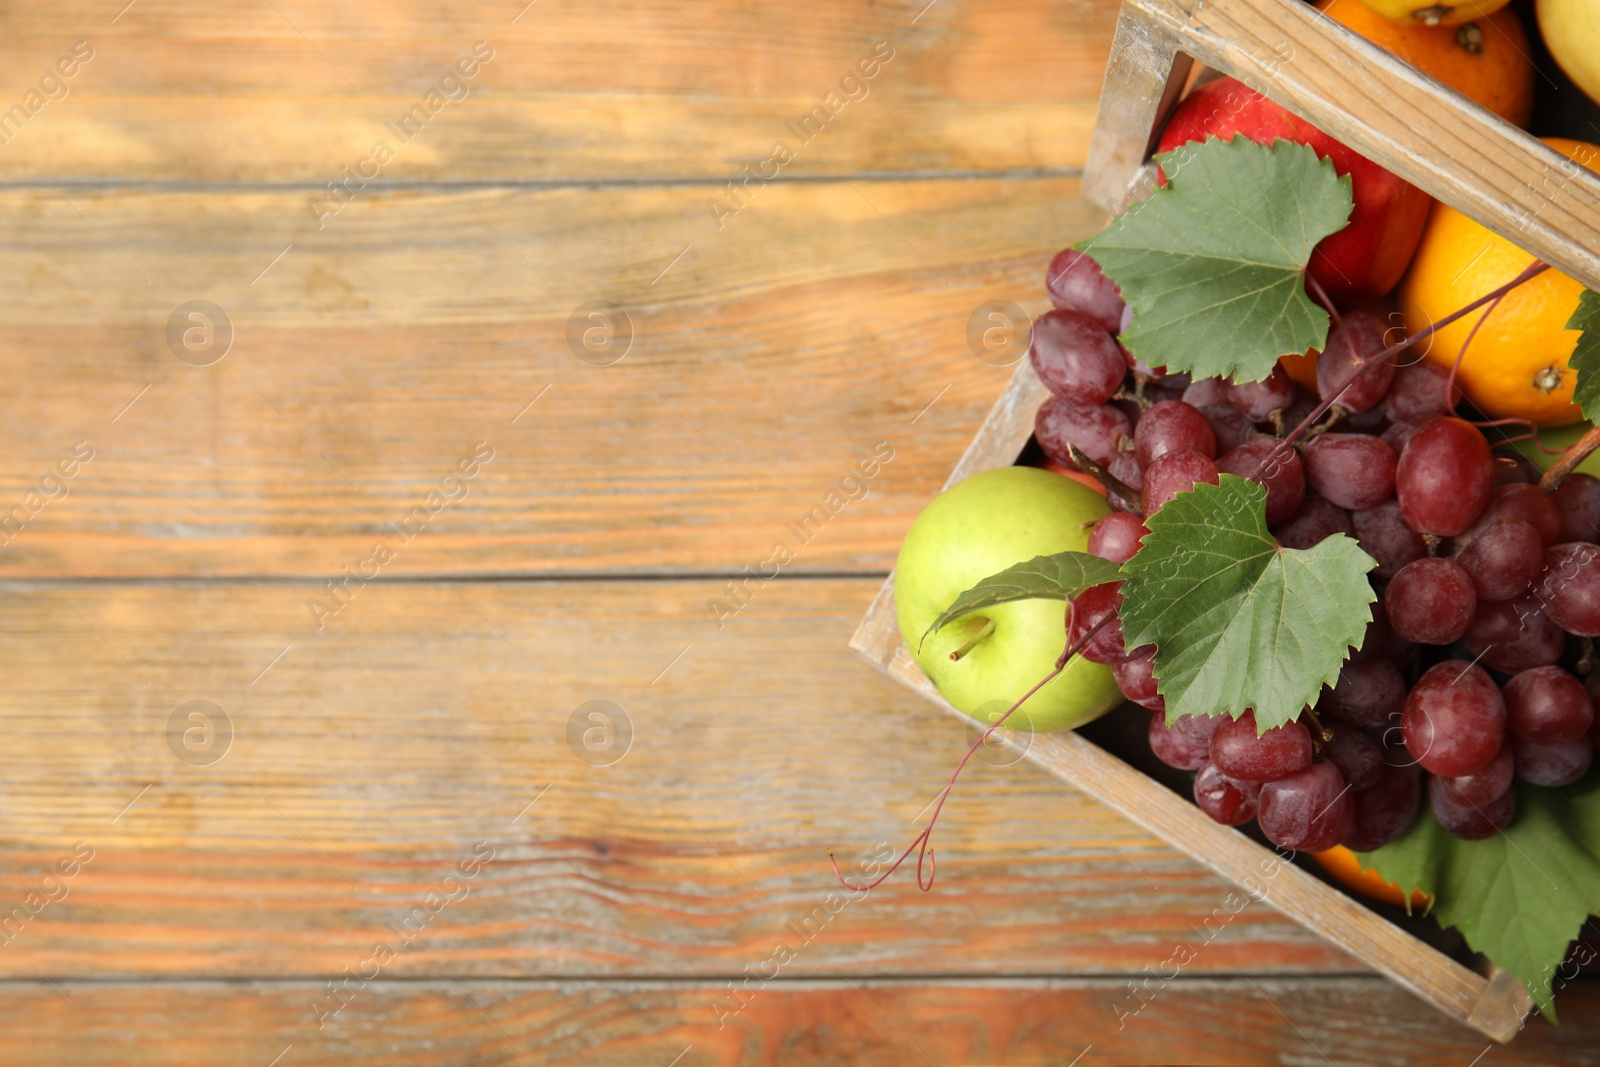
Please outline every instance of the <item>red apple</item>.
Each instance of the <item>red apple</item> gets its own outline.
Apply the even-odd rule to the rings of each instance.
[[[1233,78],[1225,77],[1195,87],[1174,113],[1160,137],[1158,151],[1167,152],[1186,143],[1214,136],[1230,141],[1237,133],[1264,145],[1280,138],[1309,146],[1321,157],[1330,159],[1338,175],[1351,175],[1354,209],[1348,226],[1322,240],[1314,249],[1308,272],[1338,304],[1354,306],[1380,299],[1397,284],[1416,250],[1432,201],[1429,196]]]

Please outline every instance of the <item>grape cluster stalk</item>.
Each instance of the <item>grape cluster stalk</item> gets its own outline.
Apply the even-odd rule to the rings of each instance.
[[[1335,312],[1327,344],[1318,358],[1316,394],[1299,387],[1280,366],[1261,383],[1191,378],[1139,363],[1116,340],[1126,317],[1119,290],[1088,255],[1068,248],[1052,261],[1046,284],[1054,307],[1034,324],[1029,357],[1051,395],[1036,413],[1036,441],[1053,464],[1088,471],[1105,483],[1114,510],[1091,529],[1088,551],[1121,565],[1138,552],[1150,517],[1176,495],[1227,473],[1256,480],[1266,489],[1266,519],[1281,548],[1306,549],[1337,533],[1350,536],[1378,563],[1371,577],[1378,599],[1364,640],[1317,702],[1293,721],[1259,732],[1250,708],[1219,716],[1183,716],[1169,727],[1155,677],[1153,646],[1126,649],[1118,619],[1121,582],[1087,589],[1068,608],[1068,640],[1084,657],[1110,666],[1125,697],[1151,712],[1148,743],[1159,760],[1194,774],[1195,803],[1220,824],[1256,824],[1279,847],[1317,851],[1340,845],[1367,852],[1395,839],[1415,822],[1425,800],[1444,829],[1467,841],[1488,837],[1508,825],[1516,813],[1516,782],[1558,787],[1584,777],[1600,744],[1600,679],[1591,644],[1600,628],[1600,479],[1569,473],[1551,488],[1521,455],[1497,455],[1480,427],[1459,415],[1453,370],[1397,357],[1417,336],[1391,345],[1385,323],[1365,311]],[[1498,301],[1508,285],[1452,316]],[[1538,263],[1513,284],[1538,274]]]

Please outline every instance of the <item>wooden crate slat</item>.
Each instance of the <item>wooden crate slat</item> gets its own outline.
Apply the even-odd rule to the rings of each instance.
[[[1127,0],[1120,23],[1131,20],[1198,61],[1232,75],[1287,107],[1332,136],[1592,288],[1600,289],[1600,177],[1298,0]],[[1085,183],[1103,207],[1116,208],[1131,178],[1129,146],[1151,131],[1132,125],[1157,111],[1115,103],[1101,108]],[[1126,87],[1148,95],[1162,76],[1150,66],[1153,52],[1136,49],[1114,53],[1105,83],[1108,97]]]

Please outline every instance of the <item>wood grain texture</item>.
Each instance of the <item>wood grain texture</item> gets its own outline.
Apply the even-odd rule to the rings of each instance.
[[[721,983],[470,981],[368,984],[320,1031],[311,1006],[326,989],[316,983],[7,984],[7,1062],[18,1067],[124,1067],[128,1064],[213,1065],[226,1048],[227,1062],[263,1067],[282,1054],[281,1067],[376,1063],[438,1067],[519,1067],[566,1064],[672,1067],[768,1067],[772,1065],[993,1064],[1019,1065],[1204,1063],[1346,1067],[1462,1067],[1471,1062],[1519,1067],[1589,1067],[1600,1062],[1592,1025],[1533,1022],[1511,1047],[1486,1049],[1484,1038],[1431,1012],[1419,1012],[1378,978],[1261,978],[1155,983],[1141,1001],[1125,980],[830,982],[780,980],[749,991],[742,1011]],[[1575,986],[1568,998],[1575,1019],[1600,1012],[1600,986]]]
[[[338,181],[384,141],[394,152],[376,180],[455,180],[734,179],[785,140],[798,154],[785,173],[851,175],[873,171],[1008,170],[1081,166],[1117,7],[1106,0],[1064,5],[1032,0],[1007,5],[826,0],[804,12],[733,0],[544,0],[474,5],[435,5],[416,0],[335,6],[288,0],[262,5],[214,5],[195,0],[143,0],[111,23],[118,7],[78,2],[9,13],[0,58],[14,85],[0,105],[7,109],[81,39],[94,54],[66,83],[67,96],[42,105],[0,151],[0,178],[104,178],[123,181]],[[443,103],[413,139],[403,142],[392,128],[479,41],[494,51],[456,102]],[[785,128],[819,105],[883,40],[893,58],[804,145]]]
[[[1600,288],[1600,173],[1580,165],[1298,0],[1130,0],[1121,17],[1145,23],[1149,32],[1178,39],[1181,52],[1233,76],[1289,108],[1334,137],[1592,288]],[[1101,111],[1088,184],[1103,198],[1130,166],[1129,153],[1111,147],[1150,132],[1116,125],[1130,118],[1147,119],[1157,110],[1140,103],[1162,79],[1151,69],[1142,80],[1107,82],[1123,96]]]
[[[1262,904],[1223,911],[1228,885],[1106,809],[1027,766],[972,766],[940,823],[938,887],[928,895],[900,876],[863,898],[842,903],[825,852],[837,847],[843,863],[907,840],[971,735],[851,655],[844,642],[868,596],[867,586],[844,580],[785,580],[767,586],[719,633],[705,607],[720,582],[380,583],[361,589],[317,637],[302,584],[11,584],[0,599],[0,627],[11,647],[0,703],[8,729],[8,758],[0,771],[0,920],[81,840],[95,852],[57,900],[15,930],[0,954],[5,977],[195,975],[235,978],[335,974],[359,961],[486,841],[495,853],[460,900],[440,909],[390,976],[737,975],[771,956],[776,939],[805,939],[792,975],[1136,973],[1167,958],[1176,942],[1206,937],[1192,972],[1355,971],[1357,962]],[[580,762],[567,737],[576,708],[597,698],[620,705],[632,723],[631,750],[611,767]],[[175,710],[190,700],[212,701],[232,725],[232,746],[212,765],[181,763],[167,733]]]
[[[1178,99],[1194,66],[1191,58],[1180,51],[1181,38],[1172,29],[1148,18],[1120,17],[1102,92],[1102,103],[1085,168],[1085,196],[1109,211],[1121,211],[1157,140],[1167,114]]]
[[[1011,370],[977,359],[967,337],[973,310],[998,298],[1033,313],[1045,306],[1041,276],[1051,252],[1098,225],[1073,180],[794,183],[770,187],[719,232],[698,188],[395,192],[357,200],[318,232],[299,193],[191,193],[0,191],[0,270],[8,327],[0,341],[0,371],[17,391],[11,417],[0,423],[0,513],[19,506],[78,440],[96,451],[60,498],[43,503],[0,552],[0,575],[335,575],[360,561],[482,440],[496,451],[465,499],[442,510],[387,568],[392,575],[707,571],[737,574],[760,565],[786,537],[797,551],[789,570],[885,570],[906,526],[942,482]],[[233,348],[211,367],[179,362],[167,342],[174,309],[195,298],[215,302],[233,323]],[[569,318],[591,299],[620,304],[632,321],[632,349],[612,367],[582,363],[568,346]],[[895,451],[862,500],[827,504],[839,514],[803,546],[786,528],[826,501],[880,440]]]

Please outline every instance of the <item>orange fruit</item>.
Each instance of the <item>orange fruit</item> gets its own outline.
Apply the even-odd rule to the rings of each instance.
[[[1585,287],[1553,267],[1508,293],[1493,310],[1478,310],[1440,329],[1420,345],[1429,361],[1448,368],[1454,365],[1471,330],[1483,320],[1459,368],[1457,383],[1474,404],[1493,418],[1521,418],[1550,427],[1578,421],[1583,415],[1572,401],[1576,372],[1567,365],[1581,332],[1565,328]],[[1436,201],[1415,257],[1397,292],[1405,320],[1412,332],[1424,328],[1511,280],[1532,263],[1534,257],[1453,208]],[[1600,147],[1567,139],[1547,138],[1543,141],[1580,164],[1593,165],[1600,159]]]
[[[1345,846],[1337,846],[1332,849],[1311,854],[1318,864],[1340,883],[1372,899],[1396,906],[1405,906],[1405,895],[1400,886],[1383,878],[1377,871],[1363,868],[1356,854]],[[1430,895],[1417,890],[1411,894],[1410,908],[1424,911],[1433,901]]]
[[[1279,358],[1279,363],[1294,381],[1314,394],[1318,393],[1317,376],[1317,362],[1320,352],[1314,349],[1306,353],[1285,355]]]
[[[1531,114],[1536,75],[1523,25],[1514,12],[1505,8],[1457,25],[1397,24],[1357,0],[1325,0],[1317,6],[1326,14],[1368,40],[1518,126],[1525,126]]]
[[[1104,497],[1109,497],[1107,489],[1091,475],[1082,471],[1067,467],[1045,456],[1037,464],[1040,468],[1051,471],[1091,488]]]
[[[1406,25],[1419,24],[1430,26],[1459,24],[1488,15],[1504,7],[1509,0],[1362,0],[1366,5],[1393,22]]]

